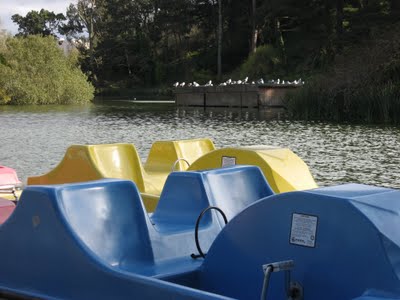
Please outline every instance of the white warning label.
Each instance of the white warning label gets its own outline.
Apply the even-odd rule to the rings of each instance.
[[[310,215],[294,213],[292,216],[292,221],[290,237],[290,243],[293,244],[309,247],[315,247],[316,234],[318,221],[318,217]]]
[[[232,166],[236,165],[236,157],[232,157],[224,156],[222,158],[222,167]]]

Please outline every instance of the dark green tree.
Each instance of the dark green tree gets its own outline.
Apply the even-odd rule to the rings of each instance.
[[[67,22],[60,27],[60,33],[67,36],[70,41],[75,40],[75,44],[80,50],[83,57],[88,59],[88,68],[83,68],[89,71],[93,80],[97,81],[96,71],[97,65],[95,58],[95,48],[98,41],[98,27],[100,12],[95,0],[78,0],[77,4],[70,4],[67,9],[66,18]]]
[[[24,17],[18,14],[14,14],[12,17],[12,21],[18,25],[19,36],[36,35],[48,36],[51,35],[55,36],[58,31],[61,24],[65,19],[65,17],[62,13],[56,14],[42,8],[39,12],[33,10],[27,13],[28,14]]]

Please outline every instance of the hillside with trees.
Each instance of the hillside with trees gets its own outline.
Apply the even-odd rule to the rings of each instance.
[[[294,0],[248,0],[244,1],[222,0],[78,0],[76,4],[70,4],[65,15],[47,14],[47,20],[43,35],[57,27],[58,33],[64,35],[71,41],[79,41],[80,60],[81,68],[89,77],[98,90],[109,87],[125,88],[140,87],[170,87],[172,83],[179,81],[204,83],[211,79],[215,83],[231,77],[237,79],[249,76],[252,80],[280,78],[289,79],[302,78],[307,84],[300,95],[292,95],[288,101],[288,108],[294,118],[343,120],[352,119],[373,121],[377,110],[381,120],[392,122],[393,118],[388,111],[396,109],[398,88],[400,79],[398,58],[400,54],[397,39],[400,20],[400,0],[318,0],[314,1]],[[13,16],[14,21],[19,25],[20,35],[31,34],[21,16]],[[368,103],[375,106],[359,114],[347,114],[354,109],[364,107]],[[378,107],[375,102],[383,97],[393,99]]]
[[[208,79],[222,79],[232,74],[242,76],[243,71],[247,71],[251,77],[260,76],[271,78],[289,76],[310,76],[316,73],[332,70],[338,59],[346,55],[349,49],[368,47],[368,42],[378,40],[383,32],[397,31],[395,26],[399,16],[399,0],[380,1],[372,0],[347,1],[343,0],[307,1],[289,0],[280,1],[270,0],[225,1],[209,0],[135,0],[79,0],[76,5],[72,4],[68,8],[65,24],[60,31],[70,38],[86,39],[89,47],[82,51],[85,69],[91,72],[100,83],[108,81],[123,81],[132,85],[143,85],[152,86],[172,83],[176,81],[186,81]]]

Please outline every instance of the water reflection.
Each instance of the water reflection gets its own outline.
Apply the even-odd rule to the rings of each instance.
[[[85,144],[127,142],[135,143],[144,162],[153,141],[163,139],[177,139],[207,137],[213,139],[217,147],[265,144],[289,148],[299,155],[309,166],[318,184],[328,185],[346,182],[356,182],[400,188],[400,157],[399,153],[400,129],[395,127],[377,126],[369,126],[292,121],[286,120],[284,111],[266,111],[220,108],[216,109],[184,108],[166,104],[152,105],[118,102],[118,103],[81,106],[0,106],[0,136],[1,142],[0,163],[16,169],[24,182],[28,176],[41,174],[55,167],[62,157],[67,147],[72,144]]]

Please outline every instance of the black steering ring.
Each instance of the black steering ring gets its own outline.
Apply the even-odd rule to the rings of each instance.
[[[200,246],[198,235],[199,228],[200,222],[205,213],[210,210],[217,210],[222,216],[224,220],[225,224],[227,224],[228,223],[227,218],[224,212],[219,208],[215,206],[209,206],[202,211],[197,219],[195,227],[195,239],[196,247],[199,253],[198,255],[197,255],[193,253],[192,252],[191,257],[194,259],[201,257],[205,258],[206,255],[202,250]]]

